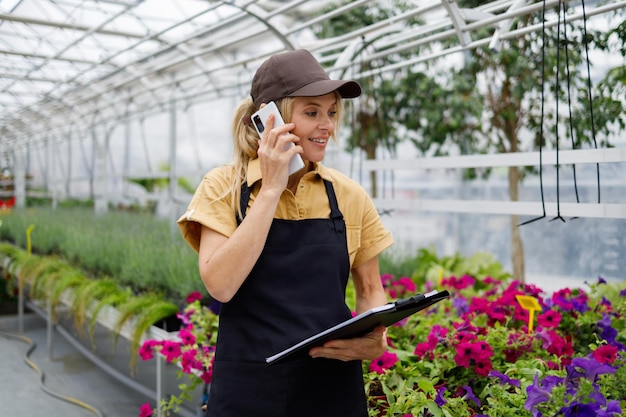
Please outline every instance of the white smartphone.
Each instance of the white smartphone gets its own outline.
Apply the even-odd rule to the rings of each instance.
[[[265,129],[265,124],[269,115],[274,114],[274,128],[285,124],[276,104],[272,101],[251,116],[252,122],[260,138],[261,138]],[[300,155],[296,154],[291,160],[289,166],[289,175],[290,175],[304,167],[304,163]],[[292,142],[285,146],[287,149],[296,145]]]

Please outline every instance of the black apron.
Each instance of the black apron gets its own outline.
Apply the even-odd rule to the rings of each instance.
[[[273,220],[265,246],[252,271],[231,301],[222,305],[212,382],[210,388],[206,417],[367,417],[367,407],[360,361],[345,362],[321,358],[313,359],[305,355],[280,364],[267,365],[264,359],[301,340],[351,317],[351,313],[345,302],[345,292],[350,269],[344,221],[331,182],[324,181],[331,209],[330,219]],[[249,198],[248,186],[242,187],[241,206],[244,217]]]

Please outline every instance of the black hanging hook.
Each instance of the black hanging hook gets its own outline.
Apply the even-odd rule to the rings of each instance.
[[[542,67],[541,100],[540,130],[539,141],[539,173],[540,191],[543,215],[518,224],[518,227],[546,218],[546,212],[544,191],[543,182],[543,157],[542,153],[544,137],[543,133],[544,123],[545,92],[545,50],[546,48],[545,44],[546,34],[545,23],[546,1],[544,0],[542,10],[542,44],[541,48],[542,56]]]

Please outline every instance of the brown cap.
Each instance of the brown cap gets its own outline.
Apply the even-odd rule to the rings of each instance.
[[[344,98],[351,98],[358,97],[361,93],[361,87],[356,81],[348,80],[331,80],[323,68],[311,53],[306,50],[296,50],[280,53],[272,56],[263,63],[257,70],[252,81],[251,96],[255,105],[258,109],[260,104],[278,100],[285,97],[308,97],[324,95],[336,91]]]

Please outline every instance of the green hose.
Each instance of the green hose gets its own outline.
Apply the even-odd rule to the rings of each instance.
[[[45,386],[45,374],[36,364],[36,363],[29,358],[30,354],[34,351],[36,344],[26,336],[16,335],[2,331],[0,331],[0,336],[10,339],[21,341],[29,345],[29,348],[23,356],[23,358],[27,365],[35,371],[40,376],[39,387],[47,394],[56,398],[81,407],[89,411],[99,417],[105,417],[99,410],[92,406],[74,398],[54,392]]]

